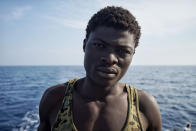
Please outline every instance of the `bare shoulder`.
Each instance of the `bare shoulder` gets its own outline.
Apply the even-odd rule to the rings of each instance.
[[[149,124],[148,129],[148,130],[155,131],[161,131],[161,127],[162,125],[160,112],[156,99],[150,94],[144,91],[140,90],[138,90],[138,94],[139,100],[140,111],[144,114],[147,119]]]
[[[62,84],[61,84],[54,86],[53,86],[47,89],[46,90],[43,95],[40,102],[39,108],[40,124],[38,129],[40,130],[38,131],[46,130],[50,130],[50,115],[53,110],[55,110],[54,108],[58,107],[56,106],[62,103],[65,93],[66,87],[66,83]],[[49,129],[46,129],[47,128]]]
[[[47,89],[46,90],[43,95],[40,102],[39,108],[42,109],[47,110],[45,109],[50,109],[54,106],[59,102],[63,102],[62,101],[64,97],[65,92],[65,88],[66,84],[58,84],[60,85],[56,85],[51,87]]]

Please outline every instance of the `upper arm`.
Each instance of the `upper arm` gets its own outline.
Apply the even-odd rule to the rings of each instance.
[[[49,103],[48,104],[49,99],[48,101],[49,97],[50,89],[49,87],[44,93],[41,99],[39,107],[39,114],[40,120],[40,124],[38,128],[38,131],[50,131],[50,127],[51,129],[49,121],[49,116],[47,115],[50,110],[51,109],[47,109],[49,108],[47,107]]]
[[[40,119],[40,125],[38,127],[38,131],[50,131],[51,129],[50,125],[44,121],[41,121]]]
[[[147,119],[149,124],[148,126],[148,130],[153,131],[161,131],[161,129],[162,125],[160,112],[157,102],[153,96],[143,91],[139,91],[138,96],[139,94],[139,99],[141,110],[144,114]]]
[[[63,84],[55,86],[54,86],[47,89],[44,93],[42,97],[40,102],[39,109],[40,124],[38,128],[38,131],[50,131],[51,129],[51,116],[50,116],[52,111],[56,109],[54,108],[57,108],[57,105],[62,102],[62,101],[64,97],[65,85]]]

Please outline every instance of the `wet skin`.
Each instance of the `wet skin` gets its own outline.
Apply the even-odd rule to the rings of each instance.
[[[118,82],[123,77],[127,70],[132,60],[134,52],[135,47],[134,39],[134,35],[127,31],[117,30],[111,27],[105,27],[101,26],[96,28],[96,30],[90,33],[88,40],[84,40],[84,44],[83,48],[85,53],[84,64],[87,76],[77,81],[73,94],[73,117],[74,123],[76,127],[79,131],[101,131],[105,130],[110,131],[120,131],[124,125],[127,117],[127,111],[128,107],[127,98],[127,92],[124,84]],[[44,94],[40,103],[40,125],[38,129],[41,131],[43,130],[45,131],[50,130],[51,126],[53,125],[64,96],[65,88],[63,84],[49,88]],[[142,124],[145,130],[156,131],[161,131],[161,119],[160,114],[157,103],[154,98],[150,95],[142,91],[138,91],[139,101],[140,115],[142,119]]]

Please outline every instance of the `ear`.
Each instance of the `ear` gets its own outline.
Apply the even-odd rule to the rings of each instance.
[[[87,40],[85,38],[83,41],[83,50],[85,53],[85,49]]]

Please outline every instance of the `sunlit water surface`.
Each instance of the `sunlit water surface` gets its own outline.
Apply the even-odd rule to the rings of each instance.
[[[39,122],[38,108],[39,102],[44,91],[49,87],[56,84],[63,83],[70,79],[82,77],[86,75],[82,66],[9,66],[0,67],[0,131],[36,131],[38,126]],[[196,66],[132,66],[129,70],[126,75],[121,81],[130,84],[151,94],[157,99],[160,109],[162,117],[162,121],[163,131],[176,129],[177,130],[182,130],[185,125],[188,122],[192,123],[193,130],[196,129]]]

